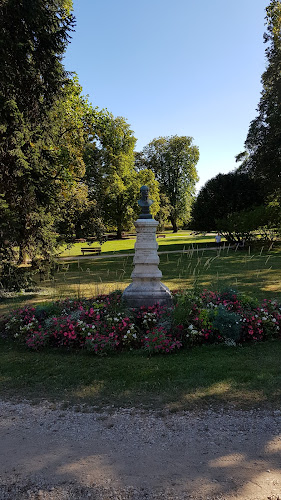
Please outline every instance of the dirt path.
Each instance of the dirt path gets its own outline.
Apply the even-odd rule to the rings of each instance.
[[[127,253],[120,253],[122,252],[114,254],[112,253],[103,253],[99,255],[91,255],[90,253],[86,255],[64,256],[58,257],[58,261],[71,261],[79,259],[80,260],[86,260],[91,259],[95,260],[102,259],[116,258],[133,257],[135,252]],[[184,253],[183,254],[191,252],[191,249],[185,250],[170,250],[164,251],[158,250],[157,252],[159,255]],[[196,252],[200,252],[212,250],[218,251],[218,247],[207,247],[203,248],[194,248],[193,251]],[[226,249],[231,248],[236,248],[233,246],[227,246]]]
[[[51,500],[86,499],[137,499],[256,500],[281,500],[281,411],[209,411],[204,413],[186,412],[178,414],[136,410],[107,408],[102,412],[87,413],[54,409],[48,404],[37,406],[0,402],[0,498],[4,500],[45,499]]]

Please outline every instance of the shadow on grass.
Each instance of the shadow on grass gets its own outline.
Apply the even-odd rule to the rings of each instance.
[[[143,352],[120,353],[101,358],[85,352],[60,351],[59,349],[39,352],[30,352],[24,347],[2,339],[0,342],[1,348],[0,389],[2,398],[27,399],[36,403],[44,399],[67,405],[77,405],[98,406],[111,405],[122,407],[168,408],[172,411],[194,408],[203,408],[209,405],[234,405],[240,407],[248,407],[263,406],[280,407],[281,395],[281,375],[280,368],[281,342],[275,341],[237,348],[222,346],[199,347],[167,356],[161,355],[149,357]]]

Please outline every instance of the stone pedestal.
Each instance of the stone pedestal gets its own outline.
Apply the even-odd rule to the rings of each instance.
[[[159,257],[157,253],[158,245],[156,241],[156,230],[159,223],[153,219],[138,219],[134,224],[136,228],[137,236],[135,247],[135,254],[133,262],[134,269],[131,275],[132,282],[125,290],[123,294],[123,300],[131,307],[150,306],[158,302],[162,305],[169,305],[172,303],[171,294],[168,288],[160,281],[162,274],[158,267],[159,261]]]

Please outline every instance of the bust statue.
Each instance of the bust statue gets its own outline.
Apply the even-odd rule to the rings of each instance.
[[[150,207],[153,203],[154,201],[150,199],[149,198],[149,188],[146,186],[142,186],[140,189],[140,195],[141,197],[139,201],[138,199],[138,204],[141,208],[141,213],[139,217],[141,219],[153,219],[152,214],[150,214]]]

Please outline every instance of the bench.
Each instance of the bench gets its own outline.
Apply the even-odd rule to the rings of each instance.
[[[164,238],[167,236],[164,234],[156,234],[156,237],[159,238]]]
[[[100,255],[101,253],[101,247],[89,248],[91,247],[83,247],[85,248],[81,248],[81,251],[84,256],[85,251],[86,252],[88,252],[93,253],[97,255]]]

